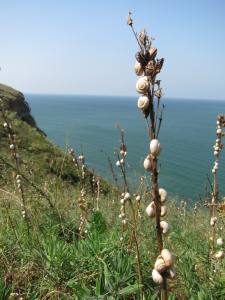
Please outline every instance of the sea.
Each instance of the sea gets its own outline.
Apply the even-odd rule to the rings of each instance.
[[[127,175],[132,192],[139,186],[141,176],[145,176],[148,183],[149,174],[143,170],[143,161],[149,151],[149,143],[146,122],[142,114],[138,109],[136,103],[138,98],[134,97],[67,95],[35,95],[27,94],[26,98],[31,108],[32,113],[38,125],[47,135],[49,139],[63,149],[74,148],[78,154],[83,152],[85,156],[88,167],[111,182],[112,176],[109,166],[108,157],[112,161],[113,167],[120,181],[120,174],[116,162],[115,152],[120,146],[120,134],[116,124],[118,124],[124,129],[127,148]],[[177,200],[185,200],[193,202],[202,200],[210,190],[211,172],[214,160],[213,147],[216,137],[216,118],[219,113],[225,113],[225,101],[211,100],[175,99],[163,98],[161,103],[165,105],[159,139],[162,149],[159,160],[160,164],[159,184],[167,190],[171,197]],[[219,188],[221,199],[225,194],[225,152],[221,151],[218,175],[219,179]]]

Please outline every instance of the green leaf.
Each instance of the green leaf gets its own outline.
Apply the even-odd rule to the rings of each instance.
[[[130,285],[120,290],[118,294],[123,296],[124,295],[129,295],[133,293],[135,293],[140,290],[140,288],[144,285],[137,284],[133,284],[135,285]]]

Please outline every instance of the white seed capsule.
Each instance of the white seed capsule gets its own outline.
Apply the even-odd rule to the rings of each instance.
[[[153,281],[157,284],[162,284],[163,282],[163,277],[162,276],[157,270],[153,269],[152,274]]]
[[[222,129],[220,127],[218,130],[217,128],[216,134],[220,135],[222,133]]]
[[[143,73],[143,69],[140,63],[136,61],[135,64],[134,68],[136,75],[141,76]]]
[[[220,143],[220,139],[216,139],[216,143]]]
[[[164,234],[168,233],[169,229],[169,224],[165,221],[161,221],[160,224],[160,228],[162,229],[162,233]]]
[[[143,77],[139,79],[138,80],[136,84],[136,89],[138,93],[145,94],[147,93],[149,89],[149,84],[148,79],[145,75],[145,77]]]
[[[154,217],[155,215],[155,213],[156,211],[154,202],[152,202],[147,206],[146,211],[147,215],[150,217]]]
[[[222,238],[218,238],[216,242],[218,246],[223,246],[224,242]]]
[[[219,154],[219,152],[218,151],[214,151],[214,156],[218,156]]]
[[[152,139],[150,143],[150,151],[152,155],[156,157],[157,156],[159,155],[161,149],[159,141],[156,139]]]
[[[173,263],[173,260],[172,255],[169,250],[165,249],[164,248],[161,252],[161,255],[165,263],[166,267],[171,267]]]
[[[131,198],[130,193],[126,192],[128,193],[125,193],[124,198],[124,200],[127,200]]]
[[[164,217],[167,213],[167,207],[165,206],[161,206],[161,215],[160,213],[161,217]]]
[[[151,171],[152,170],[152,166],[151,161],[149,158],[150,157],[146,157],[143,163],[143,166],[146,171]]]
[[[15,145],[14,144],[10,144],[10,148],[11,150],[15,149]]]
[[[219,259],[224,257],[224,252],[225,251],[221,250],[219,251],[215,254],[215,258]]]
[[[126,202],[125,201],[124,199],[121,199],[120,202],[122,205]]]
[[[138,108],[142,110],[146,110],[149,106],[149,98],[146,96],[140,96],[137,103]]]
[[[162,203],[166,201],[167,199],[167,191],[163,188],[159,188],[159,193],[160,199]]]
[[[8,124],[5,122],[4,121],[3,127],[6,128],[8,127]]]
[[[166,269],[167,268],[164,261],[162,257],[158,257],[155,263],[154,268],[156,270],[160,273],[164,272]]]
[[[214,167],[212,170],[213,175],[214,174],[216,173],[216,169]]]
[[[123,219],[122,222],[123,225],[126,225],[127,224],[127,220],[125,219]]]

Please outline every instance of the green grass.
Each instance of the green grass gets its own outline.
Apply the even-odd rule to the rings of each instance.
[[[137,265],[135,247],[131,237],[130,222],[124,235],[124,239],[120,242],[121,232],[121,225],[118,217],[120,205],[118,195],[110,184],[101,179],[100,211],[96,211],[95,195],[92,191],[91,182],[92,174],[88,171],[86,180],[88,209],[87,236],[82,240],[78,234],[79,219],[80,211],[77,204],[79,195],[79,180],[78,173],[70,158],[39,132],[11,114],[8,116],[17,135],[18,149],[22,159],[21,168],[24,179],[25,189],[25,194],[30,221],[30,230],[28,234],[26,224],[20,213],[20,200],[15,188],[13,174],[15,167],[8,149],[7,137],[0,125],[0,189],[0,299],[65,299],[139,299],[140,285],[138,281]],[[184,217],[177,209],[177,205],[172,201],[168,201],[168,214],[167,219],[172,228],[165,240],[165,247],[171,250],[175,257],[174,267],[177,274],[175,281],[169,280],[170,299],[189,299],[196,300],[225,299],[225,265],[224,260],[216,264],[216,272],[212,271],[211,264],[208,257],[208,245],[209,219],[208,212],[202,205],[195,215],[190,207]],[[158,299],[158,286],[153,283],[151,276],[151,272],[158,253],[156,241],[154,220],[149,219],[145,213],[145,208],[149,200],[147,194],[141,201],[140,216],[138,220],[138,239],[141,253],[142,283],[145,299]],[[53,208],[49,208],[49,203],[46,197],[53,203]],[[4,123],[0,118],[0,124]]]

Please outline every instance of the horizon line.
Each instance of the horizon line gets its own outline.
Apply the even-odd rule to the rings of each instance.
[[[122,95],[98,94],[92,94],[74,93],[52,93],[46,92],[48,93],[39,92],[41,93],[33,92],[23,92],[25,96],[26,95],[33,95],[60,96],[81,96],[104,97],[112,97],[127,98],[131,97],[133,98],[137,98],[139,97],[138,93],[137,95]],[[225,101],[225,97],[224,99],[220,98],[196,98],[192,97],[176,96],[164,96],[160,99],[163,100],[163,99],[176,100],[186,100],[212,101]]]

